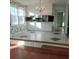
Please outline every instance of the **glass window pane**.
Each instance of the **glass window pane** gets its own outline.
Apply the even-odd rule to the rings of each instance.
[[[15,5],[11,5],[10,8],[11,20],[11,25],[15,25],[18,24],[18,18],[17,13],[17,9]]]
[[[10,9],[11,15],[16,15],[17,17],[17,8],[16,7],[12,5],[11,7],[10,5]]]
[[[19,25],[20,24],[24,24],[24,17],[22,16],[18,16]]]
[[[19,24],[24,24],[24,9],[23,8],[19,8],[18,11],[18,18]]]
[[[11,15],[11,25],[14,25],[18,24],[18,17],[14,15]]]
[[[18,16],[24,16],[24,12],[23,9],[18,9]]]

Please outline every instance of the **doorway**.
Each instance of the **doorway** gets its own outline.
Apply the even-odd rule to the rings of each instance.
[[[57,12],[57,26],[59,27],[63,27],[64,26],[63,17],[63,12]]]

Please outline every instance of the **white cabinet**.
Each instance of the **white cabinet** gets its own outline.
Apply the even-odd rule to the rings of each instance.
[[[28,28],[26,29],[30,30],[34,30],[41,31],[52,31],[53,22],[27,22],[28,26],[27,24]]]

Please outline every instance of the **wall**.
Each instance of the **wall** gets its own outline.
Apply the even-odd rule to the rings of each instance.
[[[69,4],[67,0],[66,5],[66,13],[65,17],[66,15],[65,20],[65,34],[67,34],[67,30],[68,24],[68,15],[69,11],[68,13],[69,8]]]
[[[40,8],[40,3],[36,5],[35,4],[33,5],[28,6],[28,11],[35,13],[41,15],[39,14],[44,15],[52,15],[52,3],[50,2],[51,3],[43,4],[42,3],[42,7],[46,8],[45,9],[44,11],[40,13],[37,9],[38,8]]]

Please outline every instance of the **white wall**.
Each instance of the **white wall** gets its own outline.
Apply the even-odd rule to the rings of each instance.
[[[51,2],[47,4],[42,4],[42,8],[43,7],[46,9],[44,11],[40,13],[37,9],[38,8],[40,8],[40,4],[28,6],[28,11],[32,11],[31,12],[41,15],[39,14],[44,15],[52,15],[52,3]]]
[[[66,7],[66,13],[65,17],[66,15],[65,20],[65,34],[67,34],[67,30],[68,24],[68,15],[69,5],[67,0]]]

